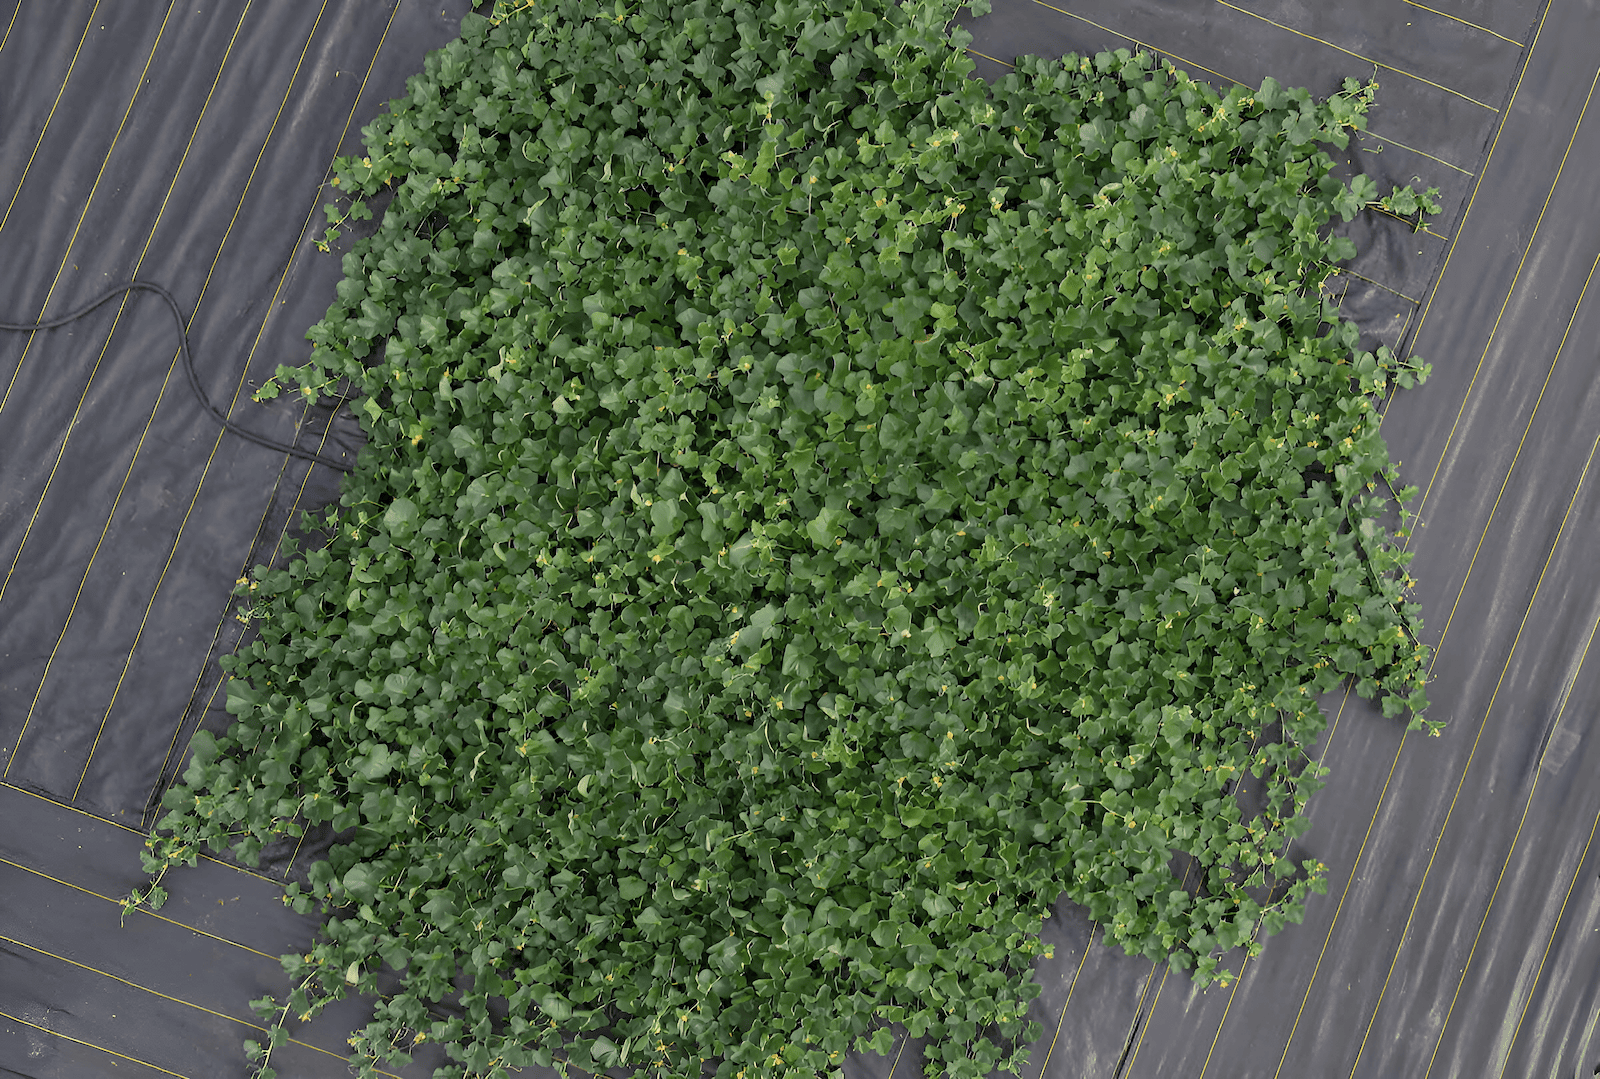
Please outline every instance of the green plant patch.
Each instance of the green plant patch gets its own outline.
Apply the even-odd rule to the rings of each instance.
[[[496,1076],[527,1062],[725,1079],[838,1073],[847,1050],[889,1050],[896,1028],[929,1038],[927,1073],[969,1077],[1022,1065],[1041,919],[1064,892],[1127,950],[1225,980],[1218,956],[1299,918],[1325,867],[1285,857],[1320,771],[1305,755],[1324,723],[1314,699],[1345,680],[1421,725],[1426,661],[1400,553],[1379,519],[1393,480],[1375,402],[1427,368],[1364,352],[1319,288],[1353,246],[1329,227],[1366,209],[1377,189],[1340,183],[1324,150],[1362,127],[1373,88],[1352,81],[1329,102],[1273,83],[1222,95],[1144,54],[1025,60],[994,88],[972,79],[950,2],[552,2],[475,18],[366,132],[366,156],[340,161],[341,221],[390,193],[375,235],[356,244],[308,365],[278,375],[309,398],[347,379],[371,441],[339,504],[315,521],[332,540],[247,583],[258,637],[231,662],[228,733],[201,736],[145,861],[158,874],[206,844],[251,860],[272,838],[323,823],[348,834],[286,901],[331,913],[320,942],[284,963],[299,988],[262,1011],[290,1021],[394,968],[403,979],[353,1044],[364,1075],[423,1041],[446,1042],[459,1075]],[[1409,190],[1387,204],[1410,215],[1438,206]],[[428,1011],[461,987],[459,1016]]]

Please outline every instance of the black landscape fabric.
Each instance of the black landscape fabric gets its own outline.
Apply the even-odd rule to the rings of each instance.
[[[1032,1077],[1592,1075],[1599,1060],[1600,849],[1590,850],[1600,816],[1600,741],[1586,736],[1600,693],[1586,657],[1600,619],[1595,458],[1600,441],[1600,325],[1583,305],[1600,252],[1600,219],[1589,196],[1600,146],[1589,108],[1599,75],[1600,13],[1578,0],[1302,3],[1291,0],[1000,0],[988,16],[966,20],[980,77],[1002,80],[1015,56],[1145,48],[1219,87],[1271,78],[1327,96],[1348,76],[1380,82],[1377,105],[1344,159],[1379,184],[1440,188],[1445,209],[1426,231],[1371,213],[1344,227],[1361,253],[1328,287],[1366,339],[1433,363],[1429,384],[1395,399],[1382,427],[1405,482],[1420,487],[1412,564],[1434,660],[1430,717],[1450,723],[1440,739],[1410,732],[1353,694],[1330,697],[1320,755],[1331,770],[1297,854],[1329,865],[1329,892],[1244,966],[1238,982],[1196,990],[1183,973],[1105,948],[1082,910],[1063,904],[1043,927],[1055,957],[1040,962]],[[222,434],[185,387],[172,318],[152,296],[132,296],[61,330],[0,337],[0,1077],[246,1076],[241,1042],[262,1033],[247,1001],[287,989],[276,956],[308,945],[317,926],[281,905],[281,886],[317,857],[316,839],[275,849],[252,871],[217,860],[170,876],[167,906],[121,916],[117,900],[143,881],[137,850],[195,729],[225,727],[217,659],[241,641],[233,582],[272,551],[301,512],[337,497],[338,473]],[[130,277],[165,285],[185,308],[200,381],[211,400],[254,431],[340,458],[360,443],[349,414],[247,400],[278,364],[305,360],[304,333],[332,300],[340,260],[315,249],[333,156],[357,149],[360,128],[454,32],[466,3],[131,3],[25,0],[0,12],[0,320],[45,320]],[[364,1020],[363,1002],[349,1000],[303,1027],[273,1057],[281,1076],[343,1076],[346,1034]],[[901,1039],[892,1055],[850,1057],[848,1079],[920,1071],[919,1046]],[[402,1075],[426,1076],[442,1060],[419,1057]]]

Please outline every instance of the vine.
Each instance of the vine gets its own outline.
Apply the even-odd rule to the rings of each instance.
[[[528,1063],[718,1079],[838,1074],[846,1051],[888,1051],[896,1028],[928,1039],[927,1072],[968,1079],[1025,1062],[1040,920],[1063,893],[1103,925],[1108,943],[1226,983],[1225,954],[1300,919],[1327,866],[1292,852],[1324,770],[1306,753],[1325,723],[1315,699],[1344,681],[1422,726],[1427,660],[1401,552],[1381,523],[1398,480],[1379,431],[1377,401],[1427,375],[1426,365],[1368,352],[1319,290],[1355,247],[1330,227],[1382,203],[1364,177],[1342,185],[1323,149],[1363,129],[1374,86],[1354,82],[1328,102],[1274,83],[1221,93],[1142,53],[1024,60],[992,89],[972,78],[951,3],[560,1],[470,17],[337,171],[352,208],[388,192],[377,233],[356,245],[307,365],[280,369],[270,388],[352,392],[370,440],[339,504],[312,521],[332,538],[240,582],[257,636],[228,661],[230,730],[198,735],[145,863],[157,877],[204,845],[250,861],[275,837],[326,826],[342,836],[285,902],[329,917],[310,952],[283,960],[301,988],[275,1010],[273,1035],[390,969],[402,983],[351,1042],[364,1076],[427,1040],[446,1046],[455,1076],[497,1077]],[[1384,207],[1405,217],[1437,206],[1397,190]],[[459,1014],[429,1011],[459,989]]]

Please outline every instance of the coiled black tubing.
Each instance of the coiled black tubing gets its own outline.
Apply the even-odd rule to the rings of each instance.
[[[343,462],[291,444],[277,441],[252,432],[237,425],[211,403],[198,381],[188,338],[186,320],[175,298],[162,286],[149,282],[129,281],[112,287],[83,307],[48,321],[33,323],[0,322],[0,330],[33,331],[56,328],[79,319],[119,295],[139,291],[153,293],[164,301],[176,321],[180,338],[180,350],[188,383],[196,399],[226,431],[260,446],[314,462],[345,473],[354,471],[351,466]]]

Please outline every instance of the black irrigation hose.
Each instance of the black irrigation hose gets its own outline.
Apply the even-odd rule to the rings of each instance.
[[[130,281],[113,287],[80,309],[48,321],[36,323],[18,323],[0,322],[0,330],[33,331],[55,328],[81,318],[119,294],[142,290],[156,294],[164,301],[176,320],[180,336],[180,349],[189,386],[197,400],[228,432],[266,448],[286,453],[346,473],[354,471],[350,465],[299,447],[261,436],[238,426],[211,403],[198,381],[189,344],[186,321],[182,311],[174,297],[164,287],[148,282]]]

